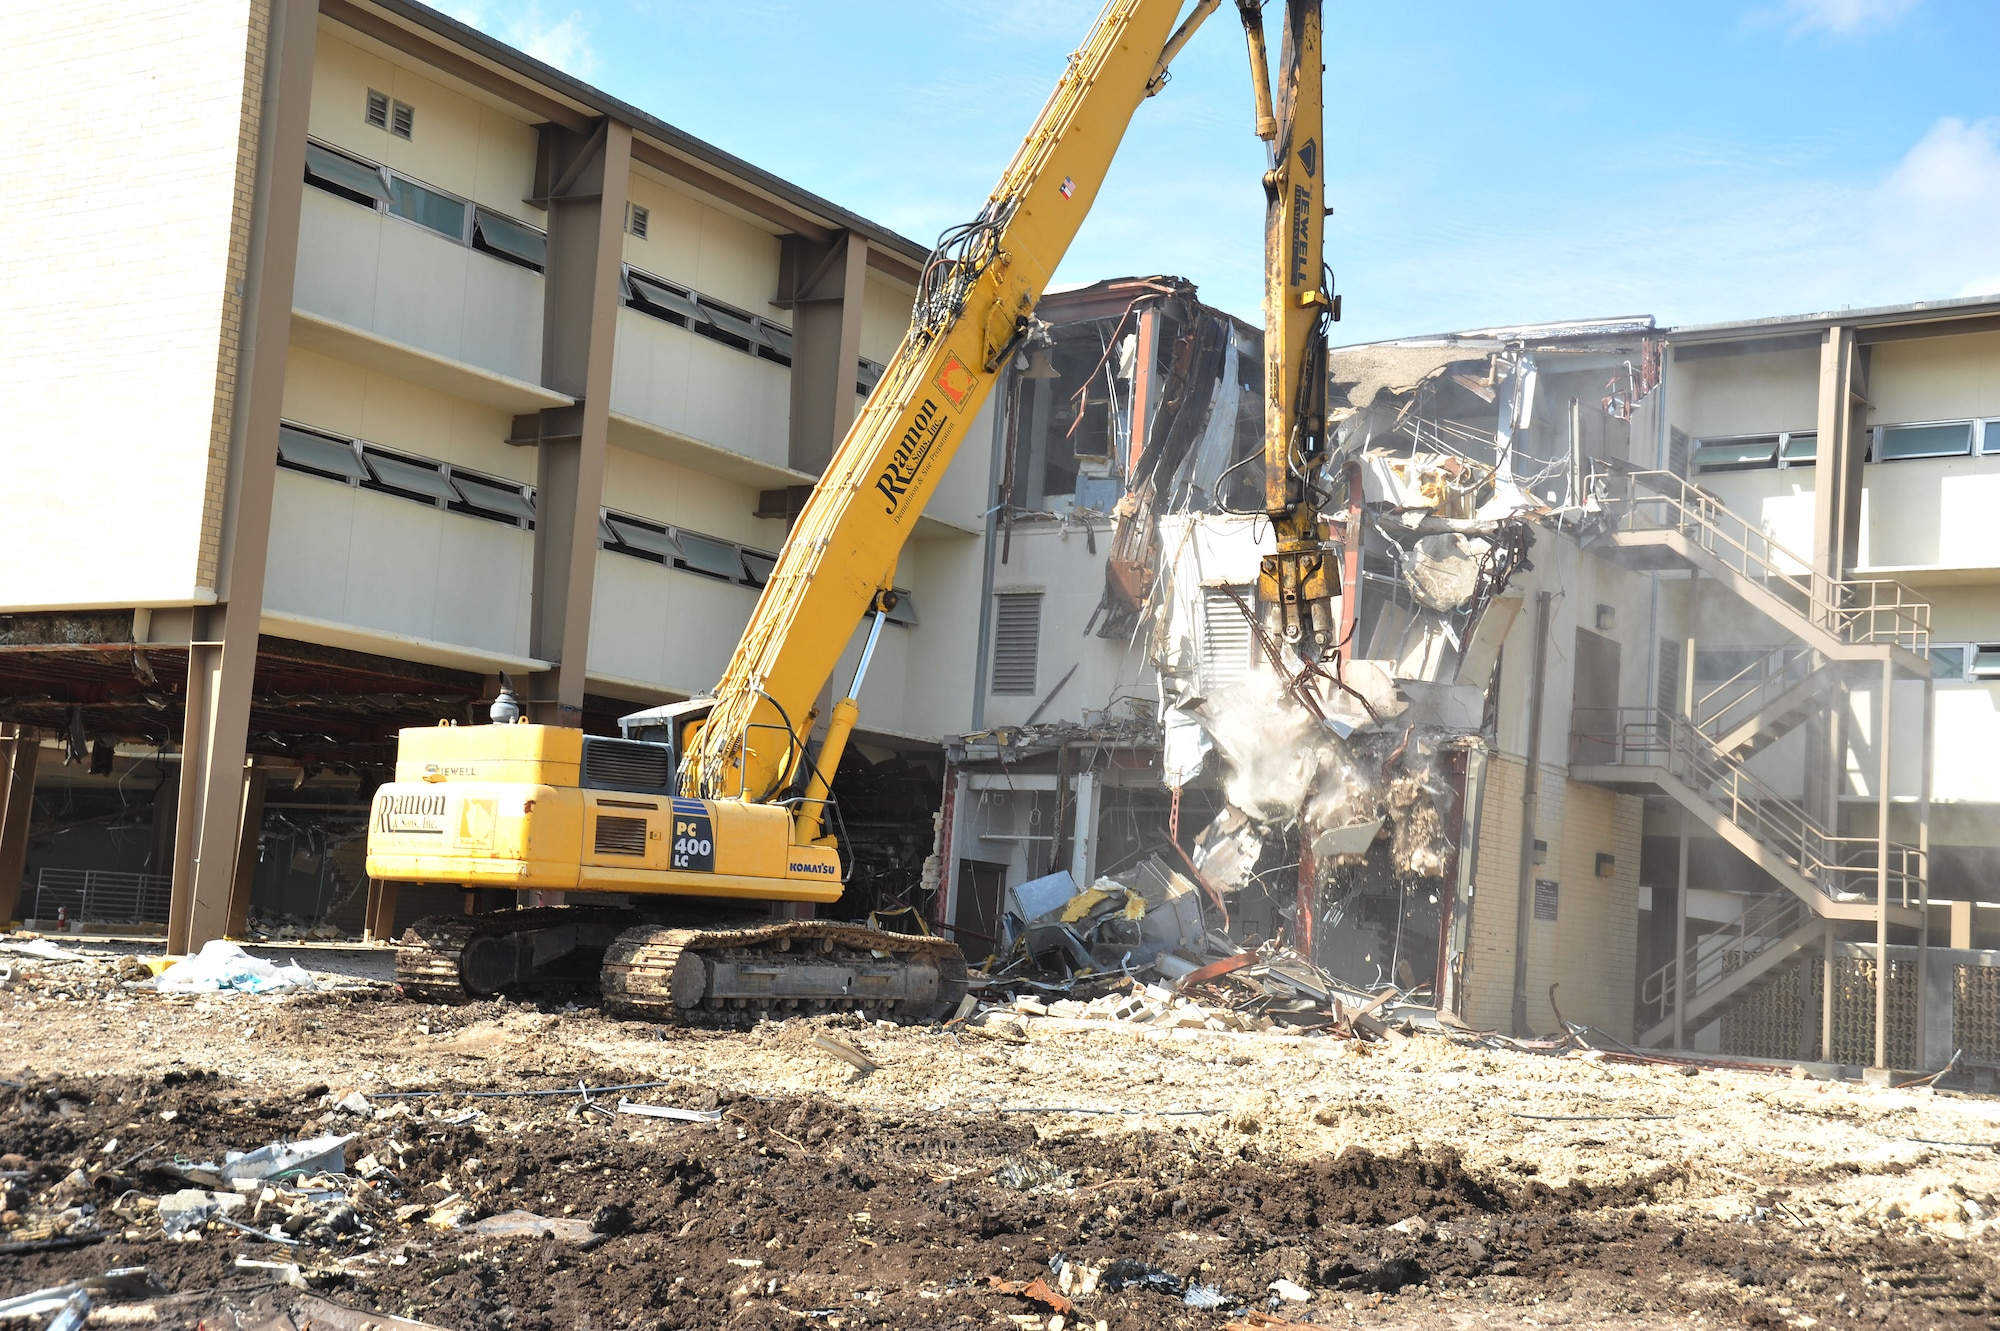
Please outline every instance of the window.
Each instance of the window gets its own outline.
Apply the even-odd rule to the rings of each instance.
[[[707,317],[694,295],[652,277],[628,270],[627,276],[633,307],[684,327],[693,327],[705,321]]]
[[[281,424],[278,437],[278,460],[280,467],[411,500],[431,508],[442,506],[454,512],[525,528],[533,527],[535,490],[532,486],[453,467],[430,460],[394,454],[349,439],[324,434],[288,422]]]
[[[369,126],[379,129],[387,129],[389,125],[390,111],[390,98],[385,94],[371,89],[366,92],[365,121]]]
[[[1987,681],[2000,680],[2000,643],[1979,643],[1969,647],[1970,662],[1965,677],[1974,680]]]
[[[744,550],[741,554],[748,579],[754,586],[761,587],[767,584],[775,567],[776,557],[759,552]]]
[[[789,367],[792,361],[793,336],[791,329],[735,308],[661,278],[628,267],[623,271],[628,306],[743,352]]]
[[[862,357],[858,362],[857,393],[864,397],[871,393],[886,371],[887,366]],[[1996,431],[1996,447],[2000,449],[2000,431]]]
[[[2000,418],[1984,420],[1981,424],[1981,439],[1980,452],[1984,455],[2000,455]]]
[[[683,552],[678,567],[733,581],[743,580],[745,574],[737,547],[714,539],[677,529],[676,534]]]
[[[727,337],[716,340],[736,339],[743,343],[741,349],[749,349],[767,344],[758,329],[754,319],[706,298],[702,298],[701,307],[707,321]]]
[[[681,547],[669,531],[635,520],[620,516],[607,518],[607,524],[623,553],[636,553],[655,562],[672,564],[680,560],[682,554]]]
[[[306,149],[306,183],[372,208],[389,203],[390,194],[381,168],[310,142]]]
[[[459,495],[437,464],[399,458],[364,447],[363,456],[373,474],[373,480],[363,480],[363,488],[382,490],[435,505],[447,505],[460,499]]]
[[[1973,423],[1969,421],[1876,427],[1872,460],[1878,462],[1923,458],[1968,455],[1971,451]]]
[[[996,593],[994,625],[992,692],[997,695],[1031,695],[1036,692],[1039,649],[1039,630],[1043,593]]]
[[[389,212],[460,242],[465,243],[468,206],[462,201],[397,175],[390,177]]]
[[[413,137],[414,107],[398,101],[392,104],[389,129],[394,136],[410,141]]]
[[[1695,442],[1693,461],[1697,472],[1708,473],[1814,465],[1816,458],[1816,432],[1807,431],[1762,435],[1703,439]]]
[[[303,431],[288,425],[281,425],[278,440],[280,465],[311,474],[351,483],[367,479],[367,472],[350,442]]]
[[[534,519],[535,511],[531,493],[521,486],[473,476],[451,468],[450,480],[461,498],[446,505],[454,511],[505,522],[518,526],[529,526]]]
[[[1943,681],[1957,681],[1966,678],[1966,668],[1970,647],[1964,644],[1943,644],[1933,643],[1928,647],[1933,679]]]
[[[1775,465],[1779,440],[1777,435],[1717,440],[1702,440],[1696,448],[1694,461],[1697,471],[1705,473],[1765,468]]]
[[[545,234],[534,228],[492,212],[480,206],[474,212],[472,247],[540,273],[546,266],[547,242]]]
[[[649,217],[649,209],[627,202],[627,230],[634,237],[643,240],[648,237]]]

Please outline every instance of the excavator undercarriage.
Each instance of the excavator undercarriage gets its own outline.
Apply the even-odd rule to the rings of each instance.
[[[737,1024],[794,1014],[855,1011],[872,1018],[941,1019],[954,1013],[967,991],[967,971],[961,951],[946,940],[823,921],[722,920],[703,927],[671,927],[641,922],[638,912],[622,908],[542,907],[463,916],[434,915],[412,924],[398,947],[397,979],[407,997],[446,1003],[504,994],[515,996],[596,989],[611,1014],[671,1025]]]

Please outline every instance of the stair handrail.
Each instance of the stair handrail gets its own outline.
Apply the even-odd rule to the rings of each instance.
[[[1811,649],[1793,644],[1768,649],[1727,679],[1696,699],[1690,718],[1712,740],[1733,727],[1728,715],[1747,703],[1753,703],[1749,713],[1753,714],[1761,705],[1812,674]]]
[[[1734,971],[1725,962],[1731,953],[1750,960],[1779,943],[1803,921],[1806,904],[1791,893],[1780,891],[1746,903],[1736,920],[1699,938],[1686,949],[1687,970],[1677,971],[1677,960],[1670,960],[1642,980],[1640,995],[1642,1011],[1651,1010],[1650,1024],[1664,1019],[1689,999],[1698,998]]]
[[[1806,619],[1845,643],[1897,645],[1920,655],[1928,655],[1930,605],[1905,586],[1890,579],[1832,578],[1814,569],[1810,560],[1793,552],[1733,512],[1719,497],[1671,471],[1629,471],[1592,459],[1589,478],[1590,492],[1613,528],[1633,531],[1671,529],[1694,541],[1744,577],[1783,587],[1805,602]],[[1640,522],[1643,510],[1664,509],[1663,518],[1650,524]]]
[[[1579,765],[1662,766],[1693,788],[1708,805],[1774,850],[1818,890],[1834,901],[1874,901],[1879,871],[1873,859],[1878,843],[1874,837],[1846,837],[1830,832],[1796,802],[1768,787],[1735,758],[1722,752],[1688,719],[1656,707],[1577,710],[1573,724],[1572,762]],[[1926,860],[1922,849],[1891,842],[1888,876],[1893,894],[1909,905],[1913,895],[1921,899]],[[1599,716],[1613,721],[1608,729],[1587,722]],[[1608,745],[1612,751],[1608,758],[1593,750]]]

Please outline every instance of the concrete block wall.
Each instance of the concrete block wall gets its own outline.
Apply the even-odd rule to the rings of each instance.
[[[15,413],[0,449],[9,484],[0,494],[0,527],[8,531],[9,557],[0,563],[0,607],[17,609],[189,604],[212,600],[247,242],[257,113],[268,9],[260,0],[80,0],[64,5],[27,7],[9,15],[7,77],[0,81],[0,111],[15,145],[0,168],[13,219],[0,261],[0,318],[17,333],[0,365],[0,384]]]
[[[1549,845],[1545,861],[1534,868],[1534,878],[1557,882],[1557,919],[1530,922],[1527,985],[1529,1026],[1538,1033],[1558,1029],[1549,1000],[1549,985],[1559,984],[1555,1000],[1568,1020],[1592,1025],[1621,1039],[1630,1039],[1633,1025],[1640,832],[1643,801],[1569,781],[1563,768],[1543,765],[1538,788],[1535,837]],[[1517,930],[1522,797],[1526,765],[1520,757],[1498,753],[1489,759],[1482,791],[1476,869],[1467,927],[1461,1016],[1476,1027],[1510,1030]],[[1596,875],[1596,856],[1602,852],[1615,857],[1610,877]]]

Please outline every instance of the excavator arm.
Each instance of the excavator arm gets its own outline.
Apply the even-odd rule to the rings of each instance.
[[[716,692],[716,700],[681,766],[685,796],[770,801],[797,781],[816,701],[862,617],[891,589],[898,554],[975,416],[1026,333],[1036,304],[1087,214],[1138,104],[1164,84],[1167,62],[1220,0],[1199,0],[1176,31],[1181,0],[1111,0],[1063,76],[977,218],[945,235],[923,272],[910,330],[800,514]],[[853,714],[844,704],[817,765],[829,779]],[[817,834],[817,814],[808,806],[801,831]],[[948,136],[939,137],[936,152],[953,152]]]
[[[1265,510],[1272,522],[1278,549],[1261,561],[1258,599],[1277,608],[1282,636],[1305,656],[1316,657],[1339,646],[1332,602],[1340,597],[1340,578],[1320,531],[1322,494],[1316,486],[1326,459],[1327,325],[1339,312],[1323,264],[1325,142],[1323,117],[1321,5],[1315,0],[1290,0],[1285,6],[1275,109],[1268,88],[1259,0],[1239,0],[1239,9],[1248,35],[1261,135],[1271,142],[1271,166],[1264,178],[1266,198]]]

